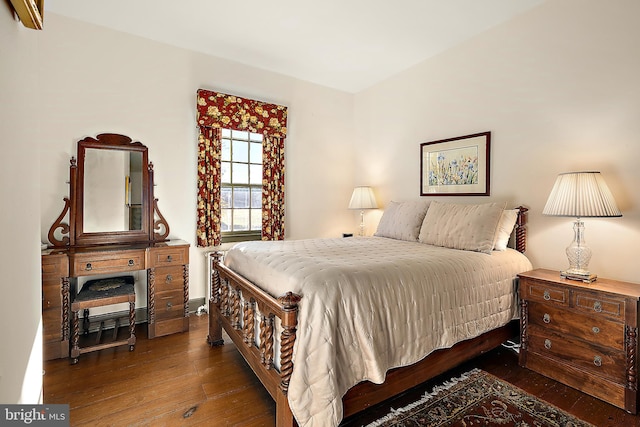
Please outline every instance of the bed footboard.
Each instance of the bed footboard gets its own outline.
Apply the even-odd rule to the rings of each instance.
[[[209,334],[207,340],[211,347],[224,344],[222,333],[223,328],[229,336],[276,403],[276,426],[294,426],[295,422],[288,404],[287,395],[290,379],[293,368],[292,356],[296,335],[299,295],[290,292],[278,298],[274,298],[225,266],[221,261],[222,255],[219,251],[211,256],[212,267],[211,292],[209,303]],[[274,362],[276,345],[279,347],[279,367]],[[276,324],[281,327],[280,336],[276,336]]]

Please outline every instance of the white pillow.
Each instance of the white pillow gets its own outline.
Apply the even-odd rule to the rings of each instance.
[[[495,250],[502,251],[506,250],[510,237],[516,223],[518,215],[518,209],[505,209],[502,213],[498,225],[494,239],[494,243],[493,248]]]
[[[379,223],[375,236],[410,241],[417,241],[418,234],[429,205],[429,201],[412,201],[400,202],[390,201],[388,205],[384,211]]]
[[[418,240],[423,243],[450,248],[489,253],[493,250],[494,240],[499,220],[506,204],[491,203],[470,205],[446,203],[432,201],[425,217],[420,231]]]

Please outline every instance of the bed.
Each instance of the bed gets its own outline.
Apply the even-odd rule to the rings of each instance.
[[[227,333],[275,401],[277,426],[337,426],[342,419],[408,389],[499,345],[517,334],[517,274],[531,269],[531,264],[523,254],[526,247],[526,208],[506,209],[504,204],[490,203],[471,205],[421,201],[417,202],[391,202],[383,214],[375,236],[368,237],[249,242],[239,243],[225,253],[218,252],[212,258],[212,282],[209,306],[209,344],[214,346],[223,344],[222,329]]]

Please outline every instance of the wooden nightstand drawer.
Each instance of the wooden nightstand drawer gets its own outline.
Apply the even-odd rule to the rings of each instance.
[[[557,287],[545,282],[532,280],[527,280],[520,283],[522,287],[521,291],[523,298],[541,301],[551,302],[562,305],[568,305],[569,301],[569,289]]]
[[[555,332],[561,335],[571,335],[588,342],[592,342],[598,345],[611,348],[620,351],[624,350],[624,325],[620,323],[579,313],[572,312],[549,304],[539,303],[533,301],[528,304],[528,312],[529,324],[538,326]]]
[[[622,351],[605,350],[596,346],[588,344],[570,337],[552,334],[535,327],[531,327],[529,339],[529,351],[548,357],[558,359],[575,366],[587,372],[610,379],[617,382],[621,382],[625,380],[625,356]]]
[[[617,299],[611,298],[605,295],[583,292],[575,292],[573,304],[576,309],[587,312],[593,315],[605,317],[612,317],[624,322],[625,312],[624,313],[625,303],[624,299]]]

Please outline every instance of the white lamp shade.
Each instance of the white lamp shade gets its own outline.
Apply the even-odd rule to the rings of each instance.
[[[349,205],[349,209],[374,209],[378,208],[373,191],[371,187],[365,186],[357,186],[353,191]]]
[[[613,197],[600,172],[571,172],[559,174],[543,210],[543,215],[573,217],[577,218],[590,217],[618,217],[623,216],[618,208]]]

